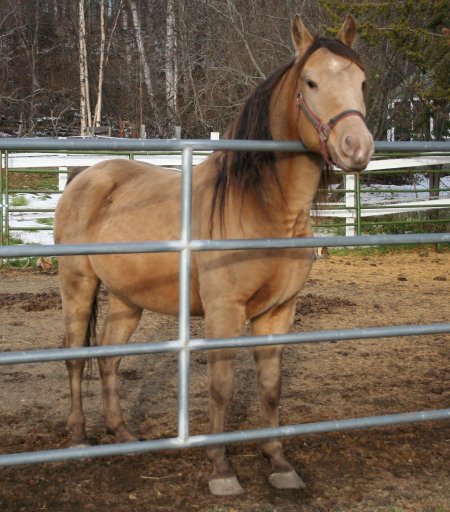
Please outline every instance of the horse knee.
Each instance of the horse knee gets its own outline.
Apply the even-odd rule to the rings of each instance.
[[[274,389],[270,388],[272,389],[263,389],[260,394],[262,399],[267,407],[271,409],[275,409],[279,405],[280,397],[280,393],[279,389]]]
[[[73,360],[66,360],[65,363],[67,370],[71,373],[75,372],[82,373],[84,369],[85,365],[85,359],[79,359]]]
[[[220,383],[215,383],[210,385],[210,389],[209,390],[211,399],[217,407],[227,407],[231,402],[233,398],[234,391],[233,386],[226,383],[222,383],[218,382]]]
[[[121,359],[120,357],[108,357],[106,358],[99,358],[98,362],[99,364],[99,369],[101,377],[106,377],[112,374],[117,374]]]

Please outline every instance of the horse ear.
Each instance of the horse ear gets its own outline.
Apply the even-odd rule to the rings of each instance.
[[[347,14],[344,22],[339,32],[336,37],[339,41],[346,45],[350,47],[353,45],[355,39],[356,33],[356,24],[354,18],[349,14]]]
[[[297,13],[294,17],[292,25],[292,37],[293,43],[296,49],[297,56],[301,56],[312,43],[313,43],[314,39],[305,26],[300,16]]]

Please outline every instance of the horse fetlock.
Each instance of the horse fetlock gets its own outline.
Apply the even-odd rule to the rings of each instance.
[[[90,444],[87,437],[84,427],[80,428],[79,427],[75,428],[71,426],[69,426],[70,436],[70,447],[80,447],[89,446]]]
[[[85,424],[84,417],[80,417],[80,415],[75,413],[71,413],[67,421],[67,426],[71,437],[70,446],[89,445],[85,428]]]
[[[106,431],[110,434],[114,435],[116,443],[120,443],[133,442],[138,441],[138,438],[126,427],[124,423],[122,423],[119,425],[112,426],[107,424],[106,427]]]

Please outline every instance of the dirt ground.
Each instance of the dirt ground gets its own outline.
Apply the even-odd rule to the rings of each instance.
[[[61,463],[0,468],[0,511],[121,511],[304,512],[329,511],[450,512],[450,424],[444,421],[347,432],[310,435],[285,440],[287,455],[308,486],[303,491],[276,491],[266,482],[270,469],[254,442],[232,445],[229,451],[246,494],[237,498],[217,498],[208,494],[207,483],[210,467],[202,448]],[[449,335],[424,336],[291,346],[285,349],[281,419],[286,424],[450,407]],[[371,256],[334,256],[316,262],[310,279],[299,298],[295,331],[449,321],[450,308],[450,252],[438,253],[432,247],[413,251]],[[65,422],[70,400],[64,362],[0,367],[0,444],[2,453],[67,447],[68,437]],[[57,277],[54,271],[0,269],[0,349],[4,351],[60,347],[63,331]],[[145,440],[176,435],[176,355],[170,354],[126,358],[121,365],[121,397],[129,426]],[[243,349],[238,358],[235,400],[229,415],[228,430],[256,428],[259,418],[251,354]],[[191,383],[191,434],[207,433],[206,355],[199,353],[193,355]],[[95,364],[91,381],[84,385],[89,434],[95,444],[112,442],[102,425],[98,375]],[[146,312],[133,341],[176,339],[178,333],[176,319]],[[194,320],[192,327],[193,336],[203,336],[201,320]]]

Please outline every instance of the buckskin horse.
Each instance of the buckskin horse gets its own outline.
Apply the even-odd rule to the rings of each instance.
[[[309,151],[305,153],[220,151],[213,153],[193,171],[192,238],[197,239],[239,239],[311,236],[310,213],[318,187],[324,161],[339,166],[344,172],[358,172],[366,167],[373,152],[373,139],[366,126],[364,94],[366,86],[364,66],[352,47],[356,31],[354,19],[348,14],[336,37],[312,37],[297,14],[292,23],[292,38],[296,52],[293,59],[256,87],[226,134],[229,139],[302,141]],[[79,173],[69,181],[57,207],[55,227],[55,242],[59,244],[172,240],[180,238],[180,173],[144,163],[116,159],[97,164]],[[206,338],[239,337],[246,321],[250,322],[252,335],[279,334],[288,332],[293,322],[296,299],[311,270],[314,251],[308,248],[196,252],[191,259],[191,315],[204,315]],[[108,313],[97,344],[125,344],[137,326],[143,309],[178,315],[178,253],[60,256],[59,273],[65,328],[65,347],[79,347],[88,344],[88,328],[100,282],[109,292]],[[224,430],[226,412],[233,395],[235,348],[208,351],[208,374],[210,431],[215,434]],[[266,346],[253,349],[263,426],[278,427],[282,346]],[[119,400],[117,375],[120,357],[99,358],[106,428],[118,442],[137,440],[125,425]],[[80,389],[85,360],[68,360],[67,364],[71,390],[71,410],[68,420],[72,446],[88,444]],[[222,445],[206,449],[213,468],[208,487],[215,495],[232,495],[244,492]],[[304,484],[284,455],[281,440],[273,439],[262,442],[263,453],[269,460],[273,469],[268,481],[276,488],[303,488]]]

